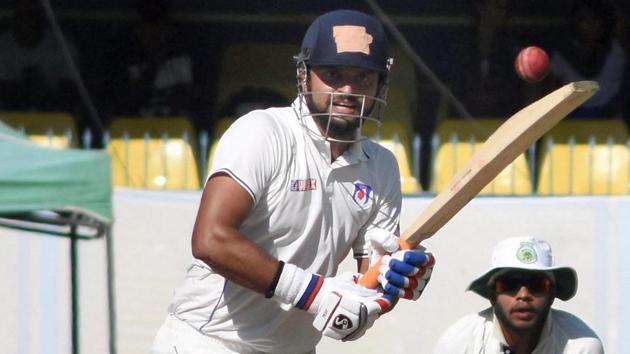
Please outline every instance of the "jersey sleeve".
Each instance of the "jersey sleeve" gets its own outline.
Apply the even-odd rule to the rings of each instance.
[[[553,322],[556,333],[560,333],[565,337],[557,341],[565,346],[561,348],[556,348],[565,353],[579,353],[600,354],[604,354],[603,344],[594,330],[580,318],[573,314],[562,310],[552,309],[550,316]]]
[[[256,204],[266,188],[273,177],[280,155],[278,151],[281,139],[278,130],[281,129],[270,114],[263,111],[253,111],[235,121],[220,138],[212,163],[208,179],[218,173],[226,173],[241,185],[250,195]]]
[[[486,325],[493,327],[493,323],[484,321],[485,317],[478,314],[469,314],[459,319],[448,327],[440,336],[433,350],[433,354],[453,353],[454,354],[475,353],[482,352],[478,349],[484,347],[487,338],[491,336],[485,329]],[[485,309],[484,314],[491,316],[491,312]],[[495,353],[499,351],[489,351]]]
[[[353,250],[354,258],[365,258],[369,257],[371,249],[371,245],[370,241],[372,232],[377,229],[385,230],[397,236],[400,236],[400,215],[402,199],[399,170],[397,162],[393,154],[388,150],[379,147],[376,153],[370,152],[374,156],[376,167],[380,174],[378,182],[378,194],[375,200],[376,204],[369,221],[362,229],[362,231],[353,246]]]

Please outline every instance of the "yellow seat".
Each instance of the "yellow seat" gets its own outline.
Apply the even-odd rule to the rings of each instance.
[[[195,129],[188,118],[184,117],[115,117],[110,126],[110,140],[107,146],[108,151],[112,154],[112,171],[113,185],[135,188],[181,190],[196,190],[200,188],[199,175],[195,150],[197,145]]]
[[[212,131],[212,137],[210,141],[210,149],[208,155],[207,172],[209,173],[211,169],[214,157],[219,140],[223,134],[230,126],[235,120],[235,118],[229,117],[225,117],[217,121]]]
[[[401,189],[404,194],[410,194],[420,192],[420,186],[418,181],[411,171],[411,147],[409,131],[405,129],[402,123],[398,121],[384,121],[378,130],[367,130],[363,133],[373,140],[391,151],[397,159],[401,180]],[[372,126],[365,126],[367,128]]]
[[[33,142],[45,146],[60,149],[71,148],[75,148],[79,146],[78,130],[74,118],[70,113],[64,112],[25,112],[12,111],[8,112],[0,112],[0,120],[13,127],[24,132]]]
[[[624,122],[613,120],[579,120],[574,121],[562,121],[542,138],[538,184],[538,193],[544,195],[611,195],[630,194],[630,152],[628,146],[628,131]]]
[[[433,174],[431,190],[435,192],[440,192],[447,186],[451,179],[467,162],[488,137],[502,124],[504,120],[496,119],[476,119],[474,120],[445,120],[438,126],[439,145],[434,155],[433,166]],[[532,193],[531,175],[525,154],[521,154],[481,191],[480,194],[503,195],[526,195]]]
[[[414,136],[414,121],[417,110],[417,84],[415,67],[399,46],[393,46],[392,50],[394,59],[389,80],[389,87],[387,97],[387,104],[382,119],[378,142],[393,152],[398,162],[401,178],[401,188],[403,193],[408,194],[420,192],[421,188],[417,176],[413,176],[412,161],[413,151],[411,142]],[[374,132],[368,132],[369,136],[374,136]]]
[[[219,72],[217,94],[217,107],[224,107],[229,99],[246,87],[252,87],[257,88],[261,87],[270,89],[286,97],[289,103],[297,96],[295,64],[293,58],[299,51],[299,46],[294,44],[274,43],[242,42],[232,44],[226,47],[223,53]]]
[[[415,67],[399,46],[393,46],[392,50],[394,61],[391,71],[387,96],[387,104],[382,115],[381,124],[377,134],[376,126],[367,123],[362,131],[365,136],[370,137],[393,152],[398,162],[401,178],[401,188],[403,193],[408,194],[420,192],[421,188],[417,177],[412,174],[412,141],[414,134],[414,119],[417,108],[417,81],[415,75]]]

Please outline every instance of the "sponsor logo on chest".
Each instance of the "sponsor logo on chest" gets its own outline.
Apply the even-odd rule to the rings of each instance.
[[[366,210],[371,208],[374,198],[374,192],[372,186],[363,182],[355,181],[354,183],[345,185],[342,188],[347,196],[351,198],[355,205],[358,206],[357,210]],[[307,178],[303,179],[292,179],[290,182],[290,192],[309,192],[318,190],[318,180],[314,178]],[[334,193],[331,189],[330,193]]]
[[[293,192],[303,192],[315,190],[317,189],[317,183],[316,179],[312,178],[308,178],[310,179],[303,179],[291,180],[290,187],[290,191]]]

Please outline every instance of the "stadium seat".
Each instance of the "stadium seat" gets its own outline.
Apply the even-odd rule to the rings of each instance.
[[[217,107],[224,107],[232,96],[238,93],[244,88],[249,87],[270,89],[286,97],[289,103],[297,96],[295,64],[292,57],[299,52],[299,46],[294,44],[258,42],[240,42],[227,46],[223,52],[217,84]]]
[[[539,161],[538,194],[545,195],[617,195],[630,194],[630,151],[628,145],[628,131],[624,122],[616,120],[570,120],[561,122],[543,137]]]
[[[196,190],[200,189],[199,174],[196,158],[196,133],[189,119],[185,117],[117,117],[112,120],[110,127],[110,139],[107,145],[107,149],[112,155],[112,171],[113,185],[135,188],[181,190]]]
[[[434,153],[431,189],[434,192],[441,192],[448,184],[451,179],[466,163],[475,152],[483,143],[504,121],[500,119],[483,119],[465,120],[454,119],[443,121],[438,127],[439,143]],[[533,192],[530,170],[525,154],[521,154],[481,191],[480,194],[501,195],[527,195]]]
[[[392,46],[394,61],[391,72],[387,97],[387,105],[382,116],[382,123],[378,134],[374,125],[366,125],[363,134],[370,137],[393,152],[398,162],[401,176],[401,187],[404,194],[420,193],[421,189],[418,179],[412,174],[412,163],[413,151],[411,142],[414,135],[414,119],[417,108],[417,81],[415,75],[415,67],[399,46]]]
[[[411,167],[411,144],[408,130],[398,121],[383,121],[379,130],[364,131],[364,134],[388,149],[393,153],[397,160],[399,166],[399,170],[401,178],[401,189],[404,194],[413,194],[421,191],[417,178],[413,175]],[[372,126],[365,126],[367,128]]]
[[[29,112],[8,111],[4,112],[0,112],[0,120],[13,127],[24,132],[33,142],[41,145],[59,149],[71,148],[75,148],[79,146],[78,130],[74,118],[70,113],[64,112]]]

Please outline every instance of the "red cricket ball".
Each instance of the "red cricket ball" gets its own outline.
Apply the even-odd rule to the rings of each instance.
[[[517,75],[524,80],[531,83],[539,82],[545,78],[549,71],[549,58],[546,52],[542,48],[535,46],[529,46],[522,49],[517,56],[514,64]]]

